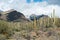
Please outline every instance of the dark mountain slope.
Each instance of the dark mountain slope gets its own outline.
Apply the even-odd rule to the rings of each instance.
[[[29,21],[23,14],[15,10],[8,10],[10,11],[6,11],[4,15],[3,13],[1,17],[2,20],[11,21],[21,21],[19,22],[23,21],[21,22],[25,21]]]
[[[42,15],[44,14],[40,15],[36,15],[34,14],[30,16],[30,20],[32,20],[33,22],[34,19],[39,20],[41,18],[47,18],[49,16],[47,15]]]

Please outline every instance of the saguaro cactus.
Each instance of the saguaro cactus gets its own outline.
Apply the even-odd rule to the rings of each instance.
[[[53,9],[53,21],[54,19],[53,24],[54,26],[55,24],[55,9]]]
[[[37,28],[36,21],[36,17],[34,15],[34,27],[33,25],[35,31]]]

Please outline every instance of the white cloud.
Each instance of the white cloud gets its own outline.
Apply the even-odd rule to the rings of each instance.
[[[56,16],[59,16],[60,14],[59,15],[60,11],[59,12],[60,8],[59,6],[50,5],[48,6],[43,7],[37,6],[33,7],[29,9],[27,9],[23,11],[22,12],[26,15],[30,16],[32,14],[40,15],[43,14],[51,16],[51,13],[53,13],[53,9],[55,9],[55,12]]]
[[[2,2],[0,2],[0,9],[2,9],[2,6],[5,4]]]
[[[48,5],[48,3],[44,1],[45,2],[35,3],[34,2],[29,4],[25,6],[26,7],[22,9],[25,9],[21,12],[25,14],[23,15],[27,15],[30,16],[31,14],[42,15],[40,14],[45,14],[50,16],[53,11],[53,9],[55,9],[56,15],[57,16],[59,16],[60,15],[60,11],[58,10],[60,10],[60,6],[56,5]]]
[[[55,7],[56,11],[56,15],[60,15],[60,11],[58,10],[60,10],[60,6],[56,5],[49,5],[48,2],[45,1],[41,2],[36,2],[38,3],[33,2],[29,3],[30,4],[26,3],[26,0],[8,0],[10,1],[0,3],[0,9],[4,10],[5,11],[6,11],[13,8],[14,9],[15,9],[21,12],[26,16],[26,15],[30,16],[32,14],[40,15],[41,14],[45,14],[50,16],[50,14],[53,10]],[[30,0],[32,1],[34,0]]]
[[[7,2],[10,3],[11,3],[15,0],[11,0],[9,1]]]
[[[0,10],[6,11],[12,8],[12,5],[11,7],[12,3],[11,6],[9,2],[13,2],[11,0],[7,1],[9,0],[3,1],[4,0],[0,1]]]

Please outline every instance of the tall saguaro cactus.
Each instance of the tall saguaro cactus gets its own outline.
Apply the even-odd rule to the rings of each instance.
[[[53,24],[54,26],[55,24],[55,9],[53,9],[53,21],[54,19]]]

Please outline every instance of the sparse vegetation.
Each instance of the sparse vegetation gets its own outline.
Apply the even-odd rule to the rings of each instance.
[[[11,27],[9,27],[8,22],[0,20],[0,34],[7,36],[6,37],[7,39],[9,35],[10,37],[13,33],[13,31]]]
[[[46,18],[45,16],[44,18],[41,18],[39,20],[36,20],[36,18],[34,17],[35,20],[34,21],[30,21],[30,22],[8,22],[8,21],[3,21],[3,20],[0,20],[0,40],[5,40],[6,39],[6,40],[60,40],[60,18],[57,18],[55,17],[55,14],[53,14],[53,17],[51,16],[51,18],[49,17]],[[54,12],[53,12],[54,13]]]

